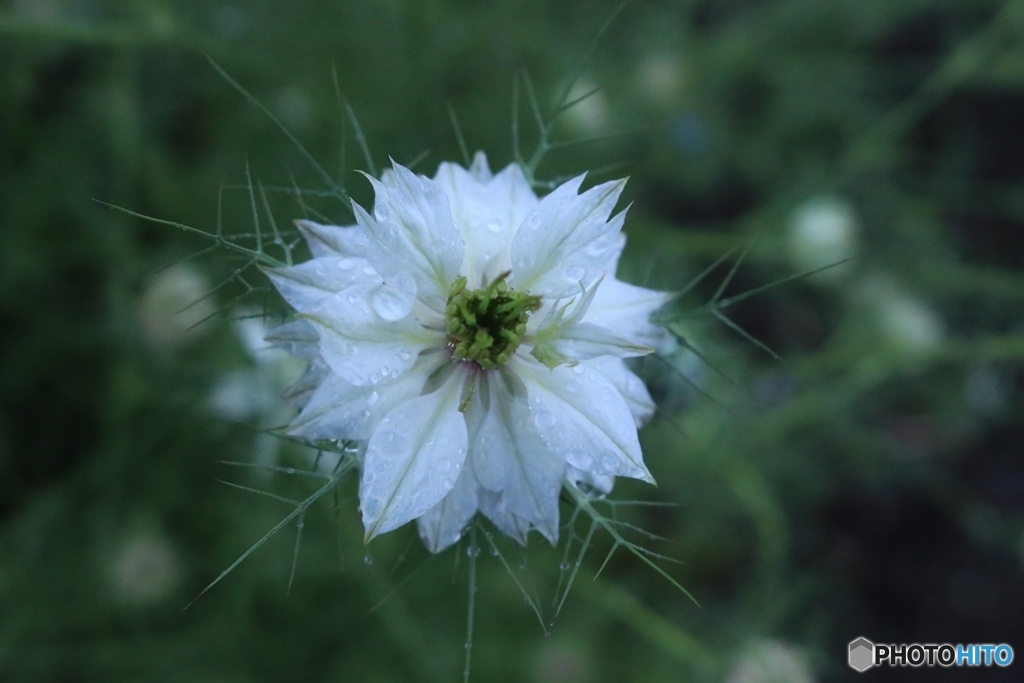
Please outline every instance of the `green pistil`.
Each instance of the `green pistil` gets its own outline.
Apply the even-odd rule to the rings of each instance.
[[[453,348],[453,357],[458,360],[475,362],[484,369],[493,370],[507,362],[518,347],[525,332],[529,314],[541,307],[540,297],[514,291],[508,288],[505,280],[510,275],[510,270],[500,275],[484,289],[466,290],[467,279],[461,275],[452,285],[445,311],[448,339]]]

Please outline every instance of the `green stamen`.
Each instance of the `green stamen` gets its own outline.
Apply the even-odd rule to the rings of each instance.
[[[485,288],[477,290],[466,290],[467,279],[461,276],[452,284],[445,309],[446,319],[445,326],[455,359],[475,362],[484,369],[493,370],[507,362],[518,347],[525,333],[528,315],[541,307],[540,297],[509,289],[506,280],[511,270],[500,275]]]

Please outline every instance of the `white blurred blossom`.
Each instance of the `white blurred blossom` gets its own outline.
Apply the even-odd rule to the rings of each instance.
[[[207,296],[211,290],[208,280],[202,273],[187,263],[182,263],[163,270],[151,279],[141,298],[139,315],[144,338],[152,346],[162,349],[172,349],[190,344],[203,335],[207,328],[202,323],[216,311],[213,300]]]
[[[804,654],[797,647],[777,640],[763,639],[753,642],[745,649],[725,678],[725,683],[814,683],[814,678],[810,671]]]
[[[593,78],[585,74],[576,81],[566,98],[565,104],[573,104],[560,116],[560,122],[567,127],[572,134],[584,137],[596,136],[609,133],[612,129],[612,120],[611,107],[607,97]],[[558,91],[557,95],[561,96],[562,91]]]
[[[131,605],[141,606],[157,602],[170,595],[178,585],[181,573],[179,556],[164,536],[155,532],[141,531],[127,536],[113,552],[109,572],[110,585],[113,593],[120,602]]]
[[[288,430],[307,439],[351,439],[363,443],[360,500],[367,540],[416,519],[426,546],[436,553],[454,543],[478,510],[520,543],[535,528],[554,543],[558,532],[558,499],[563,482],[607,493],[617,475],[652,481],[640,450],[636,427],[653,414],[654,406],[641,380],[628,369],[621,358],[648,354],[663,338],[661,330],[649,322],[649,314],[666,301],[666,294],[619,282],[613,277],[625,239],[621,233],[625,211],[612,215],[625,181],[607,182],[580,193],[581,175],[539,199],[517,164],[494,175],[480,152],[469,169],[443,162],[432,180],[396,164],[379,180],[370,178],[376,194],[373,214],[354,204],[357,226],[341,227],[298,221],[315,258],[296,266],[266,271],[285,299],[297,310],[296,319],[272,331],[269,338],[310,365],[287,396],[302,409]]]
[[[808,201],[798,208],[793,217],[789,237],[789,248],[791,259],[800,270],[808,271],[839,263],[852,257],[857,253],[858,231],[856,216],[851,205],[843,199],[832,197],[818,197]],[[849,264],[845,263],[823,271],[815,276],[814,280],[820,282],[837,281],[849,270]]]
[[[215,382],[207,403],[213,413],[225,419],[248,423],[260,428],[272,429],[289,423],[294,415],[294,408],[280,402],[281,394],[297,380],[303,371],[304,362],[265,340],[268,329],[262,317],[256,311],[243,311],[234,323],[234,329],[251,362],[251,366],[226,372]],[[256,435],[254,460],[260,465],[276,465],[282,441],[271,433],[262,432]]]
[[[922,355],[932,350],[942,342],[945,336],[944,324],[938,314],[928,302],[908,292],[895,279],[885,276],[873,276],[864,281],[857,292],[858,298],[874,319],[882,342],[891,350],[906,356]]]

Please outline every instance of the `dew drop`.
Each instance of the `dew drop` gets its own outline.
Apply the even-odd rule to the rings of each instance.
[[[435,254],[439,254],[443,252],[445,248],[443,241],[437,240],[432,245],[432,249]]]
[[[584,370],[583,366],[577,365],[573,367],[573,372],[576,374],[583,374]]]
[[[501,231],[502,227],[500,222],[496,219],[492,219],[487,223],[486,227],[489,232],[493,233],[497,233]]]
[[[400,359],[404,361],[408,361],[412,356],[412,352],[408,349],[402,349],[399,354]]]
[[[546,429],[554,425],[556,419],[554,414],[548,410],[539,410],[534,417],[534,423],[538,429]]]
[[[396,286],[390,286],[386,283],[382,283],[370,293],[370,303],[374,311],[383,319],[389,321],[396,321],[402,319],[409,313],[413,306],[415,298],[415,288],[407,285],[412,283],[403,283]],[[411,276],[406,276],[410,280]]]
[[[571,393],[576,393],[579,389],[579,385],[575,382],[569,381],[566,386],[567,390]]]
[[[365,565],[369,566],[373,564],[373,559],[371,555],[368,554],[364,556],[363,561]]]
[[[375,405],[379,401],[380,397],[378,393],[374,390],[367,399],[367,404],[371,406]]]
[[[380,376],[376,373],[371,373],[369,377],[371,383],[373,384],[377,384],[380,380]]]
[[[349,294],[347,298],[348,303],[353,304],[357,303],[357,297],[353,294]]]
[[[528,226],[530,229],[535,230],[539,228],[541,224],[541,220],[539,216],[535,214],[530,218],[528,222]]]
[[[341,270],[350,270],[354,268],[355,264],[353,260],[349,258],[344,258],[339,261],[338,266]]]
[[[382,204],[375,206],[375,216],[378,221],[387,221],[390,217],[390,211],[386,204]]]
[[[480,553],[480,549],[478,545],[469,545],[466,550],[467,556],[472,557],[477,557]]]
[[[573,281],[578,281],[583,278],[585,273],[585,269],[578,265],[568,267],[565,271],[565,276],[569,279]]]
[[[569,562],[565,561],[564,561],[560,563],[559,568],[563,572],[568,570],[571,566]]]
[[[490,552],[491,556],[495,557],[499,555],[499,551],[498,551],[497,547],[492,547]]]

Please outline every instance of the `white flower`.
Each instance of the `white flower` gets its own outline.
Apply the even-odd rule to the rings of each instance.
[[[519,166],[512,164],[494,176],[479,152],[470,169],[443,162],[432,180],[396,164],[379,181],[370,177],[376,194],[373,215],[354,204],[357,226],[341,227],[298,221],[315,257],[297,266],[267,270],[270,278],[299,315],[267,338],[309,361],[309,368],[287,396],[302,409],[288,431],[310,439],[350,439],[365,442],[359,497],[367,540],[416,519],[428,549],[438,552],[455,542],[478,510],[520,543],[534,527],[554,543],[558,532],[558,497],[564,482],[607,493],[618,475],[653,481],[642,459],[636,429],[655,409],[643,384],[620,359],[649,353],[663,333],[647,319],[668,295],[617,281],[613,276],[625,239],[620,233],[625,211],[611,216],[625,181],[606,182],[578,195],[584,176],[577,177],[538,200]]]

